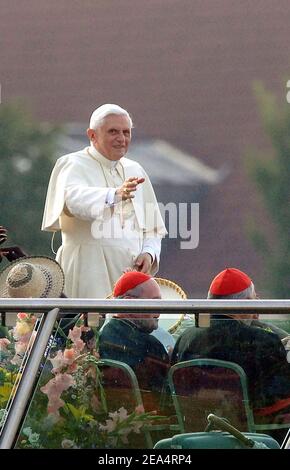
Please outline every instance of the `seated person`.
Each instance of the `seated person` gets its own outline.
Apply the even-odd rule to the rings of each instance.
[[[27,256],[25,254],[20,247],[16,246],[12,246],[14,247],[5,247],[0,249],[0,263],[5,256],[7,260],[11,262],[21,257]],[[7,230],[4,226],[0,226],[0,245],[6,242],[7,238]]]
[[[7,229],[5,227],[1,226],[0,227],[0,244],[4,243],[7,239]]]
[[[38,257],[23,257],[6,266],[0,273],[0,297],[5,298],[33,298],[60,297],[64,286],[64,275],[62,270],[58,263],[52,259],[45,257]],[[10,343],[11,349],[11,362],[16,365],[20,366],[26,353],[30,348],[34,339],[39,324],[37,320],[38,314],[24,313],[7,313],[7,323],[9,328],[6,327],[2,330]]]
[[[172,355],[172,363],[201,358],[209,358],[229,361],[239,364],[244,370],[248,378],[250,400],[255,413],[260,417],[275,414],[290,406],[290,367],[286,359],[286,352],[278,336],[270,330],[251,325],[252,319],[258,316],[254,314],[237,314],[233,315],[229,314],[215,314],[211,316],[211,322],[209,328],[188,328],[178,339]],[[252,299],[256,298],[254,283],[246,274],[236,268],[228,268],[217,275],[213,280],[210,286],[208,297],[213,299],[244,298]]]
[[[29,256],[18,259],[6,266],[0,273],[0,297],[5,298],[62,298],[67,296],[63,293],[64,285],[64,274],[60,265],[54,260],[48,257],[42,256]],[[67,313],[60,313],[58,317],[63,333],[67,336],[70,330],[74,325],[80,314],[65,312]],[[15,324],[16,318],[16,314],[8,314],[7,323],[11,326]],[[65,345],[65,338],[58,332],[56,340],[60,347]],[[85,335],[88,342],[91,338],[91,331],[88,331]]]
[[[206,298],[210,299],[247,300],[251,300],[258,299],[255,290],[250,285],[246,290],[242,284],[240,288],[234,292],[219,294],[213,294],[210,289]],[[182,320],[178,322],[177,327],[173,333],[175,340],[189,328],[192,327],[200,328],[201,327],[208,327],[210,322],[210,318],[205,318],[201,322],[198,314],[194,321],[189,315],[185,314]],[[252,317],[247,319],[248,324],[271,331],[276,334],[277,334],[280,339],[286,338],[290,334],[287,331],[275,325],[269,321],[261,321],[258,315],[253,315]],[[203,317],[209,317],[208,313],[200,316]],[[234,268],[231,268],[229,272],[234,272]],[[241,273],[243,273],[239,270],[235,270]],[[283,340],[283,344],[287,344]],[[192,335],[194,330],[192,328]]]
[[[117,360],[128,364],[134,371],[137,377],[141,389],[159,392],[162,390],[169,366],[169,357],[164,347],[157,338],[150,334],[153,330],[157,329],[159,314],[115,314],[103,328],[100,334],[99,346],[100,358]],[[161,299],[160,289],[156,281],[150,276],[144,273],[135,271],[131,271],[122,275],[117,282],[114,288],[113,294],[114,298],[127,299]]]

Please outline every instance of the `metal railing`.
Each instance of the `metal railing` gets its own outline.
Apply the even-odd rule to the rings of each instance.
[[[0,312],[18,311],[29,312],[46,312],[55,308],[58,308],[64,312],[71,311],[80,311],[106,313],[107,312],[117,313],[122,312],[130,313],[137,312],[178,313],[182,312],[195,313],[225,313],[231,311],[234,313],[248,313],[252,311],[263,313],[286,313],[290,314],[290,300],[211,300],[197,299],[175,300],[150,300],[132,299],[128,300],[118,299],[64,299],[60,298],[32,299],[25,298],[21,299],[0,298]]]
[[[128,315],[135,313],[164,313],[168,314],[185,313],[198,315],[204,313],[224,313],[239,314],[243,313],[288,314],[290,320],[290,300],[210,300],[198,299],[176,300],[141,300],[81,299],[4,299],[0,298],[0,312],[10,313],[8,312],[40,312],[44,314],[37,332],[36,337],[20,380],[17,390],[9,408],[9,412],[0,437],[0,449],[12,448],[16,440],[18,431],[30,398],[31,393],[41,361],[58,315],[59,311],[72,313],[77,312],[120,313],[125,311]],[[283,444],[283,448],[290,448],[290,432],[289,430]]]

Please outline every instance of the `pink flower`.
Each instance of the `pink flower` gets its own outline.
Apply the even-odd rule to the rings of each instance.
[[[64,401],[58,397],[53,398],[55,399],[49,401],[47,409],[48,413],[49,414],[53,414],[57,416],[59,416],[59,408],[60,408],[64,405]]]
[[[67,372],[71,374],[75,372],[77,369],[77,363],[75,362],[71,363],[73,364],[68,365]]]
[[[57,416],[59,415],[58,409],[63,406],[64,402],[60,398],[61,394],[75,383],[74,378],[70,375],[65,373],[63,374],[59,373],[53,378],[44,386],[40,390],[48,396],[48,414],[53,414]]]
[[[17,318],[20,320],[26,320],[28,318],[28,314],[27,314],[23,312],[19,312],[17,315]]]
[[[65,349],[63,353],[63,357],[66,363],[68,364],[74,361],[76,357],[76,351],[72,348],[70,349]]]
[[[63,356],[63,352],[60,350],[59,350],[56,355],[55,357],[49,359],[53,366],[52,372],[55,373],[59,372],[64,365],[66,365],[66,363]]]
[[[77,341],[77,340],[81,338],[82,330],[82,328],[80,327],[74,326],[74,328],[69,331],[69,336],[68,334],[69,339],[71,339],[73,343]]]
[[[76,340],[73,347],[74,347],[74,348],[78,353],[82,351],[85,345],[85,343],[80,339],[78,340]]]
[[[135,409],[135,411],[137,414],[141,414],[145,412],[144,407],[143,405],[138,405]]]
[[[68,374],[58,374],[48,382],[45,386],[41,387],[41,391],[46,394],[49,398],[53,396],[54,397],[61,394],[63,391],[68,389],[68,388],[74,384],[74,379]]]
[[[1,338],[0,341],[0,351],[6,351],[8,346],[9,346],[10,342],[7,338]]]
[[[36,316],[32,314],[28,314],[23,312],[19,312],[17,315],[17,317],[19,321],[19,323],[27,323],[33,325],[34,325],[37,319],[37,317]]]
[[[83,328],[84,327],[79,327],[75,326],[74,328],[70,330],[68,337],[70,338],[73,343],[73,348],[77,350],[78,352],[82,351],[85,345],[85,343],[81,340],[81,336]]]

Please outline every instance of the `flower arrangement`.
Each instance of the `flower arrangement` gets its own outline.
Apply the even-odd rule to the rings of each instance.
[[[17,448],[120,448],[136,445],[136,437],[140,436],[141,447],[144,447],[144,434],[148,425],[165,417],[157,416],[155,411],[145,412],[142,405],[135,406],[130,412],[123,406],[116,409],[109,408],[113,405],[107,398],[102,381],[103,377],[98,350],[98,333],[94,330],[95,338],[93,345],[91,341],[85,341],[85,337],[91,329],[85,326],[80,318],[67,336],[65,346],[60,350],[57,340],[57,334],[42,372],[27,415],[17,442]]]
[[[25,354],[29,347],[33,343],[35,336],[35,326],[37,319],[34,315],[21,312],[17,314],[17,319],[15,327],[9,331],[6,327],[5,329],[6,337],[0,338],[0,428],[6,415],[5,409],[12,395],[16,383],[20,376],[20,371],[22,363],[25,357]]]

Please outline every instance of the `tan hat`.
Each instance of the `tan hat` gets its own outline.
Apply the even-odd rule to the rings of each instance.
[[[160,288],[161,292],[162,299],[171,299],[175,300],[182,299],[187,299],[187,295],[185,292],[179,285],[172,281],[167,279],[156,277],[152,278],[157,282]]]
[[[161,292],[161,298],[164,300],[183,300],[187,299],[187,295],[183,289],[176,283],[170,280],[162,278],[155,277],[154,279],[158,284],[160,288]],[[164,329],[168,330],[171,334],[175,332],[179,325],[182,321],[184,317],[184,314],[161,314],[159,318],[159,325],[163,327]]]
[[[32,256],[30,257],[23,257],[11,263],[0,272],[0,297],[5,298],[59,298],[64,288],[64,274],[62,269],[56,261],[50,258],[43,256]]]

